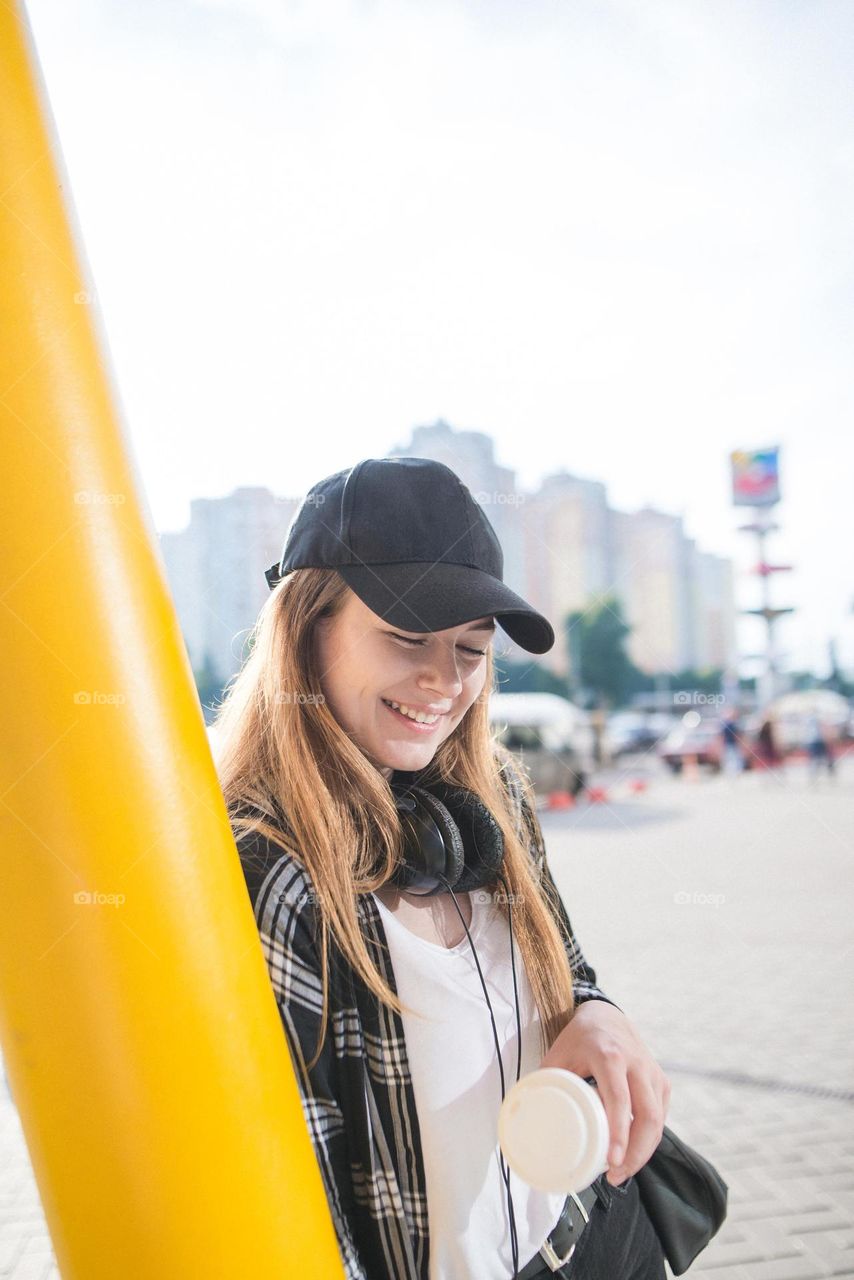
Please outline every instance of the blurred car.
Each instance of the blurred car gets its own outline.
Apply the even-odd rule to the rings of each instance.
[[[616,712],[608,720],[605,733],[605,751],[613,759],[626,754],[647,752],[665,737],[675,725],[672,717],[662,713],[627,712]]]
[[[508,749],[519,755],[530,774],[535,791],[541,795],[562,790],[576,796],[584,787],[592,765],[592,732],[588,715],[569,700],[552,693],[496,693],[490,698],[489,709],[490,722],[497,731],[497,737]]]
[[[722,769],[723,750],[722,727],[718,719],[705,719],[694,725],[679,724],[672,729],[658,746],[658,756],[675,775],[681,773],[687,760],[692,757],[697,764],[707,767],[715,773]]]
[[[770,714],[773,718],[778,747],[785,753],[806,749],[812,723],[816,718],[835,741],[848,737],[848,724],[851,712],[848,701],[840,695],[830,690],[822,689],[811,689],[784,694],[768,704],[760,718]]]

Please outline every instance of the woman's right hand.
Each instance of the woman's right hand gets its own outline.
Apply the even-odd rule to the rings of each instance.
[[[588,1000],[576,1008],[570,1021],[562,1030],[540,1063],[540,1067],[560,1067],[584,1077],[594,1076],[610,1127],[608,1182],[617,1186],[643,1167],[660,1143],[671,1094],[670,1082],[646,1047],[634,1026],[624,1013],[606,1001]]]

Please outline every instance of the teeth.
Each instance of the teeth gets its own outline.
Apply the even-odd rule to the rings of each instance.
[[[389,700],[388,705],[400,711],[405,715],[419,723],[424,723],[431,724],[436,723],[438,719],[438,715],[430,715],[421,711],[411,710],[404,704],[400,704]]]

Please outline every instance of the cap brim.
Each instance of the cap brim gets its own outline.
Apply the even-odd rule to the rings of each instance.
[[[408,631],[435,632],[491,615],[513,641],[528,652],[541,654],[551,650],[555,640],[553,628],[545,618],[499,580],[480,570],[463,565],[438,562],[431,563],[335,566],[346,583],[372,611],[392,625]]]

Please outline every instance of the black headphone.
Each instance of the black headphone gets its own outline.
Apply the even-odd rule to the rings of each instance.
[[[490,1014],[499,1069],[502,1103],[505,1096],[505,1078],[493,1008],[470,932],[455,896],[501,880],[506,894],[517,1030],[516,1081],[521,1077],[521,1023],[513,941],[511,896],[501,872],[504,852],[503,835],[493,815],[477,796],[463,788],[440,782],[431,782],[428,789],[410,781],[414,775],[395,770],[390,785],[404,835],[403,859],[389,880],[409,893],[426,896],[449,892],[466,932]],[[499,1163],[507,1196],[514,1278],[518,1275],[518,1238],[508,1170],[499,1149]]]
[[[460,893],[492,884],[500,875],[504,853],[502,833],[492,814],[474,794],[462,788],[439,782],[430,784],[429,790],[408,780],[407,775],[397,772],[390,783],[404,836],[404,856],[391,881],[410,893],[427,896],[453,889]]]

